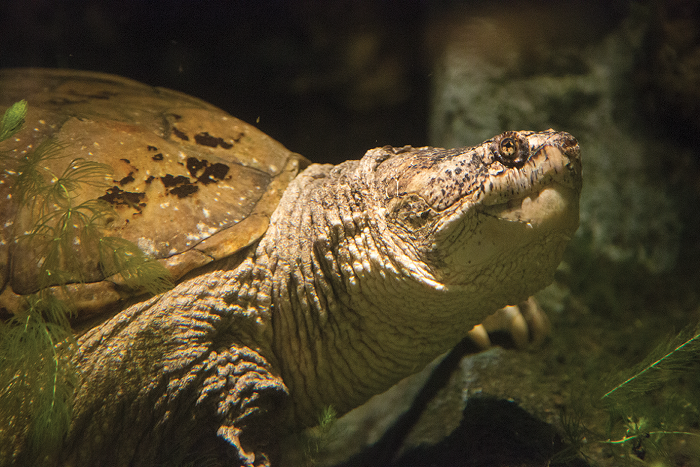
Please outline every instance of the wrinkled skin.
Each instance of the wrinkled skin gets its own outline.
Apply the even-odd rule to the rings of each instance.
[[[578,144],[569,134],[550,132],[508,132],[473,148],[447,150],[434,148],[377,148],[369,151],[360,161],[348,161],[338,166],[312,165],[290,184],[272,218],[268,231],[240,264],[230,270],[223,261],[216,269],[184,281],[170,291],[129,308],[82,336],[77,364],[82,372],[70,434],[57,462],[68,465],[152,465],[211,455],[230,465],[269,465],[278,433],[314,424],[322,410],[330,405],[342,414],[416,371],[464,337],[472,327],[500,307],[518,303],[550,283],[567,242],[577,228],[581,170]]]

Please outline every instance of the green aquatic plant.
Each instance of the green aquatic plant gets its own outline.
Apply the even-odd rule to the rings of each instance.
[[[614,440],[610,439],[602,441],[603,443],[615,446],[619,446],[623,448],[623,458],[630,459],[630,455],[634,455],[638,459],[644,460],[647,456],[647,452],[653,452],[658,457],[670,458],[669,454],[663,442],[667,436],[676,435],[695,437],[700,437],[697,433],[686,431],[674,431],[671,429],[663,429],[664,423],[652,423],[644,417],[639,418],[627,418],[624,424],[625,428],[625,434],[619,439]]]
[[[569,459],[576,455],[585,455],[586,447],[598,443],[605,445],[611,455],[616,457],[626,465],[639,465],[640,460],[656,465],[673,465],[672,454],[678,445],[687,449],[700,448],[700,434],[696,431],[700,423],[700,325],[688,327],[676,335],[665,340],[636,365],[609,375],[603,391],[597,390],[585,391],[570,402],[577,410],[561,414],[560,421],[564,437],[568,445],[567,449],[556,456],[556,460]],[[597,431],[588,428],[584,419],[589,422],[595,419],[608,420],[604,427]]]
[[[30,308],[21,320],[17,318],[8,323],[3,323],[0,332],[0,419],[7,432],[2,441],[11,443],[13,436],[21,436],[17,431],[24,429],[33,452],[41,453],[54,449],[62,440],[69,427],[73,392],[77,379],[77,373],[71,360],[75,350],[75,344],[69,327],[46,320],[41,315],[44,310],[55,310],[66,305],[59,303],[42,303],[42,299],[59,302],[56,298],[28,298]],[[0,446],[4,450],[10,446]]]
[[[691,431],[685,427],[697,426],[700,421],[700,399],[697,392],[700,387],[700,326],[689,326],[676,335],[667,339],[653,350],[645,359],[633,367],[618,374],[616,381],[600,398],[609,415],[606,444],[623,448],[623,455],[644,459],[648,453],[660,458],[668,457],[665,444],[670,436],[680,436],[700,438],[700,434]],[[622,429],[624,434],[615,436]]]
[[[591,434],[583,422],[584,415],[580,404],[577,404],[573,407],[560,409],[559,417],[560,429],[563,441],[565,441],[564,446],[549,459],[550,465],[568,464],[581,456],[587,458],[585,454],[585,447]]]
[[[27,101],[21,100],[6,110],[0,123],[0,141],[3,141],[9,138],[18,132],[24,123],[27,111]]]
[[[129,289],[142,290],[150,294],[155,295],[171,288],[173,283],[167,270],[158,262],[153,260],[144,254],[133,242],[117,237],[102,237],[98,239],[99,245],[98,249],[100,265],[105,277],[119,274]]]
[[[695,327],[691,326],[683,330],[676,336],[668,339],[651,352],[642,362],[622,373],[624,379],[601,396],[601,400],[606,403],[619,404],[622,399],[628,400],[632,397],[645,395],[650,391],[658,388],[668,382],[669,377],[676,375],[680,372],[697,371],[698,359],[700,355],[700,326]],[[624,377],[625,373],[630,376]]]
[[[304,464],[310,467],[317,465],[319,456],[323,454],[331,441],[335,438],[333,431],[337,417],[337,411],[331,406],[327,406],[318,417],[318,425],[308,430],[303,437],[306,445],[304,451]]]
[[[0,162],[9,176],[12,189],[10,198],[16,208],[14,223],[15,234],[12,240],[15,253],[21,252],[25,263],[37,269],[29,276],[35,292],[22,298],[22,306],[8,319],[0,321],[0,452],[9,450],[18,438],[26,438],[35,457],[43,456],[60,445],[69,427],[74,389],[78,380],[78,372],[73,362],[77,348],[70,324],[70,318],[75,309],[69,285],[90,280],[86,275],[89,265],[97,264],[103,276],[121,275],[127,287],[156,294],[172,286],[168,272],[161,264],[145,255],[136,245],[121,238],[104,236],[104,230],[117,216],[108,203],[95,199],[77,202],[86,186],[105,186],[112,169],[107,165],[79,158],[71,160],[58,175],[48,168],[46,163],[67,157],[65,147],[48,138],[21,158],[0,152]],[[10,138],[21,129],[27,110],[27,103],[21,100],[6,111],[0,125],[0,141]]]

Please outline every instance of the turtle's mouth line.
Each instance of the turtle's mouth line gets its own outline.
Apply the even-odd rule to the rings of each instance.
[[[495,204],[463,205],[450,215],[445,217],[435,230],[435,235],[440,237],[460,225],[465,219],[473,216],[484,215],[499,221],[519,224],[528,229],[538,228],[542,227],[567,230],[575,230],[578,226],[578,204],[579,189],[566,183],[551,181],[545,185],[539,186],[536,190]]]
[[[517,198],[512,198],[506,202],[482,207],[482,212],[502,220],[524,223],[533,227],[547,221],[558,218],[571,211],[573,203],[577,203],[578,197],[578,190],[567,185],[554,182],[542,187],[537,191]]]

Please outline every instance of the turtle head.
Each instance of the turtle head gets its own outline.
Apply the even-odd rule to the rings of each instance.
[[[580,150],[576,139],[568,133],[549,130],[544,132],[508,131],[475,147],[444,150],[439,148],[382,148],[376,150],[375,192],[380,201],[387,227],[412,261],[425,265],[427,277],[446,287],[456,288],[478,284],[509,296],[526,296],[551,282],[553,272],[560,261],[565,245],[578,227],[579,217],[578,205],[581,186]]]

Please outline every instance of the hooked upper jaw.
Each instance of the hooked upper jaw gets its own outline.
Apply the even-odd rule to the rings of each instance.
[[[482,204],[483,212],[507,220],[525,223],[532,227],[550,223],[563,230],[572,229],[572,234],[578,226],[578,205],[581,188],[581,166],[579,145],[569,133],[556,133],[545,137],[540,134],[533,134],[532,139],[535,145],[529,157],[517,171],[510,171],[495,181],[492,192],[486,194]]]
[[[465,206],[480,204],[491,205],[526,196],[552,181],[579,190],[581,183],[580,151],[577,141],[568,133],[549,130],[545,132],[506,132],[477,146],[466,148],[447,149],[426,147],[422,148],[382,148],[384,158],[376,169],[376,188],[382,191],[387,205],[397,199],[412,197],[421,199],[427,208],[442,216],[448,216],[453,211],[463,210]]]

